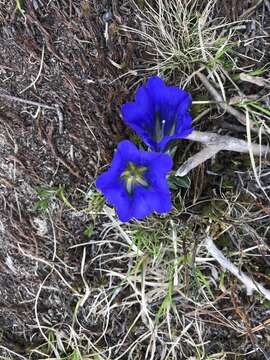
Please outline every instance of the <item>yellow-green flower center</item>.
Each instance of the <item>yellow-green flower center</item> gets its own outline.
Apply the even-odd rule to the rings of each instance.
[[[125,182],[127,191],[130,195],[132,193],[136,185],[137,186],[141,186],[146,187],[148,186],[148,182],[146,180],[143,176],[143,174],[147,171],[147,167],[145,166],[137,166],[133,163],[132,162],[128,162],[126,169],[122,172],[121,177]]]

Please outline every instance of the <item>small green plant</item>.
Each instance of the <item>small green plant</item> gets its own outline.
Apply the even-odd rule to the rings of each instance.
[[[137,248],[144,252],[148,254],[149,256],[154,257],[158,256],[160,248],[160,243],[156,240],[158,239],[152,235],[154,234],[148,233],[145,229],[139,228],[137,229],[139,230],[135,230],[133,237],[134,244],[138,247]]]
[[[69,360],[81,360],[82,358],[79,352],[75,350],[75,351],[65,359]]]
[[[252,76],[260,76],[265,74],[269,69],[269,63],[263,66],[264,67],[259,67],[253,70],[252,70],[245,72],[247,75]],[[240,74],[242,73],[238,73],[233,75],[232,76],[232,80],[236,81],[240,80]]]
[[[216,52],[213,56],[207,63],[206,66],[209,68],[213,68],[218,64],[227,69],[227,70],[231,70],[234,66],[234,62],[232,61],[234,49],[233,51],[233,44],[229,42],[229,37],[224,37],[226,38],[219,38],[216,42],[215,46]]]
[[[172,172],[168,178],[168,183],[171,190],[180,190],[181,188],[184,189],[188,189],[190,186],[191,182],[188,176],[181,177],[175,176]]]
[[[93,232],[94,229],[92,225],[90,225],[86,227],[84,231],[84,235],[89,238],[92,236]]]
[[[167,291],[166,295],[163,300],[160,306],[156,315],[156,323],[159,323],[161,317],[166,316],[166,313],[168,309],[170,309],[173,303],[173,299],[172,297],[174,292],[173,279],[174,272],[175,270],[171,268],[170,270],[169,268],[169,279]]]
[[[243,101],[237,104],[238,107],[243,108],[247,108],[251,111],[255,111],[270,118],[270,111],[264,107],[257,103],[259,102],[257,101],[253,100],[255,101]]]
[[[96,213],[101,211],[105,203],[105,200],[101,193],[97,191],[92,190],[88,192],[86,196],[86,200],[88,201],[88,207],[86,211],[90,213]]]
[[[59,185],[58,187],[42,187],[38,188],[36,192],[37,194],[38,199],[35,204],[33,210],[34,211],[44,211],[48,209],[50,200],[54,198],[58,198],[63,201],[65,205],[66,205],[70,208],[74,208],[73,207],[70,203],[65,193],[65,190],[63,186]]]
[[[19,11],[23,16],[25,15],[25,11],[22,6],[22,1],[20,0],[16,0],[16,11]]]
[[[199,268],[195,267],[193,269],[193,274],[196,284],[197,282],[198,288],[203,287],[205,287],[208,293],[208,295],[212,298],[210,299],[215,299],[215,297],[210,287],[210,285],[206,277]]]
[[[59,188],[57,187],[39,187],[36,192],[38,199],[35,204],[33,210],[34,211],[44,211],[48,209],[49,207],[49,202],[52,198],[57,197],[57,196],[59,193]]]

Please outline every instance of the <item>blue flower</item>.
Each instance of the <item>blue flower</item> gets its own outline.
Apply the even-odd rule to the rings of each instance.
[[[155,211],[158,213],[165,213],[170,211],[172,206],[171,201],[171,196],[166,178],[167,173],[172,169],[172,159],[166,154],[138,150],[134,144],[127,140],[120,142],[109,169],[98,177],[96,181],[96,186],[105,196],[109,204],[115,206],[118,216],[121,221],[126,222],[133,218],[140,220]]]
[[[166,86],[163,81],[159,77],[155,76],[149,78],[145,85],[140,86],[136,93],[135,102],[125,104],[121,107],[121,111],[123,119],[152,150],[157,151],[165,151],[168,144],[171,140],[187,137],[192,131],[191,124],[192,120],[189,111],[192,102],[191,95],[185,91],[173,86]]]

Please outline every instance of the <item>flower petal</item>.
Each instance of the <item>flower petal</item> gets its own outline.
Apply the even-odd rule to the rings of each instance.
[[[183,138],[192,132],[191,125],[191,118],[188,112],[192,102],[191,95],[187,92],[177,87],[171,86],[166,86],[163,80],[156,76],[149,78],[145,85],[140,86],[136,93],[135,102],[124,104],[121,109],[122,115],[125,122],[140,136],[147,146],[156,151],[165,151],[166,146],[170,140],[177,138]]]
[[[128,221],[132,218],[141,219],[155,211],[159,213],[168,212],[171,208],[171,197],[166,178],[167,173],[172,169],[172,159],[166,154],[154,152],[149,152],[138,150],[134,144],[127,140],[120,142],[113,159],[111,167],[97,178],[96,183],[97,188],[104,194],[109,204],[115,206],[117,214],[120,220],[124,222]],[[137,184],[132,193],[128,193],[126,182],[121,176],[127,166],[130,161],[136,166],[143,166],[147,168],[142,175],[143,179],[148,186]]]
[[[141,187],[137,187],[134,192],[131,210],[132,217],[133,217],[138,220],[140,220],[147,216],[153,212],[153,209],[151,205],[151,202],[149,202],[149,198],[147,196],[148,192],[147,189]]]
[[[118,182],[113,183],[109,186],[104,188],[100,187],[98,182],[96,182],[96,185],[99,190],[102,191],[108,203],[116,207],[116,212],[118,216],[121,221],[125,222],[129,221],[132,217],[132,212],[131,214],[132,206],[131,208],[132,203],[132,199],[127,192],[125,188],[125,184],[120,181],[116,181]]]
[[[145,99],[145,103],[139,102],[138,101],[127,103],[121,106],[121,111],[124,121],[129,125],[137,125],[141,127],[143,125],[144,128],[149,131],[151,129],[153,120],[153,114],[152,107],[149,105],[151,100],[149,98],[147,93],[144,88],[140,88],[139,91],[141,92],[145,92],[146,96],[149,100]],[[149,104],[146,102],[149,101]]]
[[[153,211],[155,211],[160,214],[169,212],[172,208],[171,194],[168,190],[167,192],[161,191],[163,192],[154,191],[153,193],[149,192],[148,195],[150,201],[153,208]]]
[[[160,78],[155,76],[150,78],[147,82],[145,86],[152,98],[154,103],[155,111],[159,113],[161,117],[161,120],[165,120],[169,123],[174,120],[179,112],[183,114],[184,112],[188,111],[191,104],[191,98],[190,94],[183,90],[177,87],[173,86],[166,86],[164,82]],[[168,124],[169,128],[173,124]]]
[[[140,156],[139,157],[139,152],[137,148],[131,141],[127,140],[122,140],[118,145],[117,151],[115,156],[119,156],[121,159],[121,161],[125,163],[125,164],[132,159],[132,161],[137,162]]]
[[[154,211],[158,213],[165,213],[170,211],[172,207],[171,198],[170,192],[168,191],[165,193],[156,191],[156,189],[150,189],[142,188],[138,187],[135,192],[132,204],[132,216],[138,220],[140,220],[149,215]]]
[[[154,172],[162,177],[163,177],[172,169],[173,163],[173,162],[170,156],[166,154],[160,153],[156,153],[152,152],[151,154],[151,161],[149,164],[149,171]]]
[[[192,126],[192,119],[189,113],[187,112],[183,114],[178,114],[177,121],[177,125],[175,134],[181,135],[182,132],[183,134],[188,130],[193,130],[191,126]],[[187,136],[187,135],[185,136],[180,136],[183,138]]]
[[[140,136],[148,143],[148,137],[151,143],[151,139],[149,135],[153,126],[154,119],[153,114],[154,116],[153,107],[153,102],[151,98],[143,85],[136,91],[135,103],[127,103],[121,106],[121,110],[122,116],[124,121]],[[151,146],[151,144],[147,145]]]

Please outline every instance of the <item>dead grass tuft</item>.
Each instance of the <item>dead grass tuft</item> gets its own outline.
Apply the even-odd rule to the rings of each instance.
[[[221,56],[225,58],[230,49],[230,42],[233,31],[229,30],[230,24],[226,23],[224,18],[216,18],[214,14],[215,6],[218,0],[203,1],[197,0],[193,1],[189,0],[182,1],[174,0],[157,1],[152,6],[148,1],[144,1],[143,11],[135,4],[142,30],[126,27],[123,30],[134,33],[138,36],[138,43],[144,46],[151,57],[149,61],[144,63],[142,70],[147,72],[158,73],[167,77],[175,76],[180,73],[182,77],[181,83],[188,79],[192,73],[202,67],[215,64]]]

